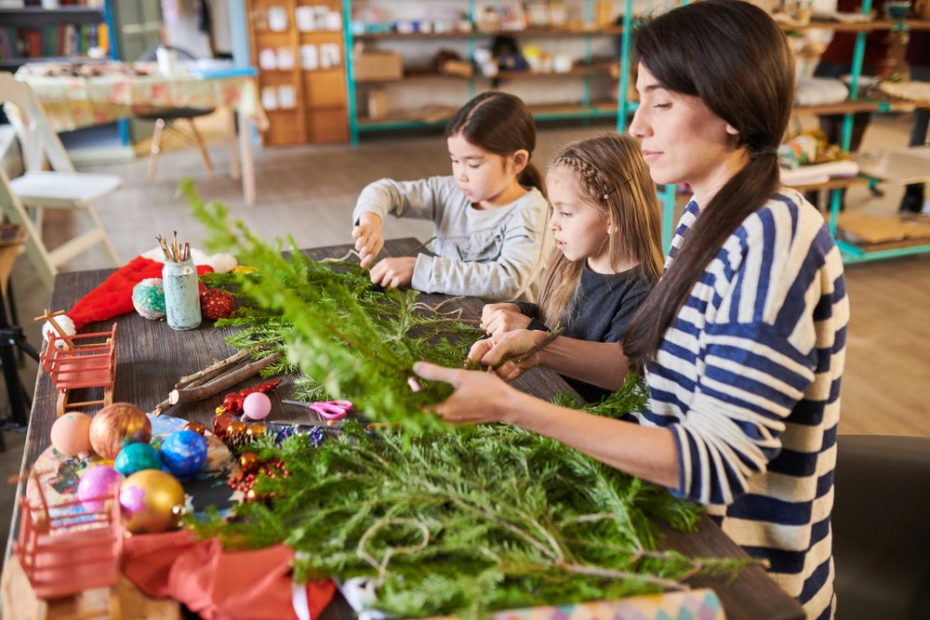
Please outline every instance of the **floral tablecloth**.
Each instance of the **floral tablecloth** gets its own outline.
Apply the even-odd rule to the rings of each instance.
[[[23,66],[16,72],[16,78],[28,84],[42,104],[50,124],[55,131],[68,131],[83,127],[111,122],[132,115],[134,110],[147,107],[160,108],[194,107],[199,108],[230,107],[253,121],[260,130],[267,128],[267,118],[260,104],[256,80],[251,76],[204,76],[188,72],[168,77],[159,74],[154,64],[138,63],[132,67],[139,72],[114,71],[100,75],[76,75],[54,74],[47,63]]]

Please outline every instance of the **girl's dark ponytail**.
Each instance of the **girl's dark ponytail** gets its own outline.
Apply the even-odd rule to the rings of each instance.
[[[519,176],[518,181],[523,187],[532,188],[537,188],[545,197],[546,193],[544,177],[540,171],[532,162],[528,162],[526,166]]]

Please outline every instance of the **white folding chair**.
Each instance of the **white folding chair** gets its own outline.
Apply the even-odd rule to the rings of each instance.
[[[41,105],[28,85],[15,79],[11,73],[0,72],[0,104],[11,103],[17,107],[16,113],[7,113],[20,139],[26,171],[22,176],[10,180],[0,168],[0,206],[10,221],[25,226],[28,233],[26,251],[47,288],[51,289],[54,277],[61,265],[99,244],[103,245],[111,264],[102,266],[119,266],[119,260],[100,220],[90,202],[121,186],[121,179],[114,175],[77,173],[56,133],[49,126]],[[85,231],[53,249],[47,249],[41,234],[42,211],[48,208],[73,210]],[[44,170],[46,160],[52,171]]]

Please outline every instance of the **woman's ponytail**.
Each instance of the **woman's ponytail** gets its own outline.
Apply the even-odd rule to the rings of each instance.
[[[711,215],[699,217],[687,234],[677,254],[672,268],[663,276],[629,323],[623,337],[624,352],[635,365],[652,359],[665,331],[672,323],[708,264],[714,259],[728,238],[748,217],[762,206],[777,190],[780,184],[779,170],[776,158],[766,153],[751,154],[748,164],[726,183],[709,203],[699,207]]]

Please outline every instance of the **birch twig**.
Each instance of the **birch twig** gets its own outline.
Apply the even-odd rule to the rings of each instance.
[[[254,352],[258,347],[252,347],[240,350],[233,355],[223,360],[218,361],[203,369],[193,374],[181,377],[175,385],[175,388],[190,387],[188,384],[200,379],[210,380],[225,369],[237,363]],[[197,385],[203,385],[202,381]]]
[[[184,402],[196,402],[213,396],[257,374],[263,369],[279,360],[283,353],[275,353],[260,360],[249,363],[228,373],[215,378],[207,383],[196,387],[189,387],[173,390],[169,395],[169,400],[172,405]]]

